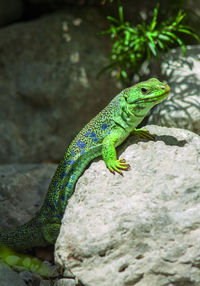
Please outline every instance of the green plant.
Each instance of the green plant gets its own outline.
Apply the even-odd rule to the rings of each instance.
[[[111,38],[112,44],[110,59],[110,64],[103,69],[100,73],[101,73],[108,69],[117,71],[116,76],[123,82],[129,83],[134,73],[140,69],[142,63],[146,58],[149,61],[152,56],[158,57],[159,51],[166,51],[177,44],[181,46],[183,54],[185,54],[186,50],[185,44],[181,38],[181,34],[186,34],[193,37],[200,42],[200,40],[193,30],[191,26],[182,23],[186,14],[181,10],[178,11],[177,15],[159,23],[158,22],[159,3],[157,3],[154,9],[152,20],[148,23],[143,20],[135,26],[131,23],[124,20],[123,7],[120,3],[119,8],[119,19],[109,16],[107,18],[110,23],[110,28],[106,31],[104,31],[100,34],[109,34]]]

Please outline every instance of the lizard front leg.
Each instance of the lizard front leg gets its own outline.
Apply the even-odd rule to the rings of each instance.
[[[115,146],[119,145],[122,141],[124,141],[127,136],[123,131],[117,130],[113,132],[105,137],[102,143],[102,156],[105,163],[107,167],[111,172],[111,173],[115,174],[115,171],[121,175],[122,175],[122,171],[120,170],[129,170],[130,166],[125,160],[121,158],[121,159],[118,160],[117,158]]]
[[[135,128],[131,133],[131,135],[139,137],[143,139],[155,140],[155,137],[146,129],[137,129]]]
[[[49,244],[55,244],[57,237],[58,237],[61,225],[57,223],[49,223],[42,226],[42,230],[44,238],[47,242]]]

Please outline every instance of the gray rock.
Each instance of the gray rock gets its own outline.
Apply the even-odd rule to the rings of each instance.
[[[23,223],[27,221],[32,218],[35,213],[40,207],[42,203],[52,176],[54,173],[57,165],[53,164],[25,164],[23,165],[17,164],[15,165],[0,165],[0,170],[0,228],[12,227]]]
[[[41,286],[52,286],[52,281],[46,280],[41,280],[40,284],[38,285]],[[34,285],[33,284],[33,286],[34,286]]]
[[[51,281],[42,279],[43,278],[31,272],[25,271],[17,272],[5,264],[3,264],[0,260],[0,286],[50,286],[52,285]]]
[[[25,271],[20,271],[19,273],[18,271],[18,276],[25,282],[27,286],[51,286],[51,282],[48,280],[43,280],[40,276],[33,272]]]
[[[69,8],[65,11],[57,12],[30,22],[20,23],[1,29],[0,34],[0,109],[0,131],[1,135],[0,146],[0,162],[5,163],[21,162],[36,163],[48,160],[58,161],[63,155],[66,146],[81,128],[86,123],[104,107],[119,91],[114,81],[105,73],[99,80],[96,75],[106,64],[109,48],[109,40],[105,37],[97,37],[97,33],[106,28],[106,19],[97,9],[88,7]]]
[[[140,139],[131,138],[119,150],[120,157],[124,158],[131,164],[131,170],[124,173],[123,177],[117,174],[113,176],[106,168],[103,160],[97,160],[91,164],[77,183],[75,192],[70,201],[65,213],[60,233],[56,245],[56,261],[74,274],[83,285],[92,286],[100,286],[117,285],[124,286],[131,285],[144,286],[189,285],[196,286],[200,285],[200,252],[199,248],[200,220],[200,136],[186,130],[153,126],[147,126],[151,133],[155,134],[156,140],[148,142]]]
[[[11,268],[4,264],[0,261],[0,286],[26,286],[25,282],[19,277],[18,273],[17,273],[11,269]]]
[[[51,178],[55,171],[57,166],[56,164],[18,164],[12,165],[6,164],[0,166],[0,229],[12,227],[23,224],[32,218],[41,205],[48,188]],[[6,266],[5,274],[3,277],[4,269],[0,262],[0,286],[21,286],[25,285],[30,286],[50,286],[51,284],[49,280],[42,280],[42,278],[35,274],[27,271],[23,271],[18,273]],[[51,267],[52,271],[53,274],[53,267]]]
[[[59,279],[55,284],[54,286],[74,286],[78,285],[76,281],[77,280],[71,279]]]
[[[0,3],[0,27],[7,24],[11,23],[17,20],[22,16],[23,10],[23,4],[22,0],[1,0]]]
[[[184,57],[180,49],[181,48],[174,49],[169,52],[164,59],[161,65],[162,73],[166,81],[171,87],[171,92],[167,99],[160,104],[155,107],[150,116],[148,120],[148,124],[157,124],[162,126],[175,127],[187,129],[200,134],[200,46],[187,46],[187,50],[186,57]]]

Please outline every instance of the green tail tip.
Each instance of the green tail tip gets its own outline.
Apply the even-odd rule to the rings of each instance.
[[[47,265],[37,258],[24,254],[20,254],[16,252],[10,248],[4,245],[0,245],[0,259],[11,267],[12,267],[17,270],[26,270],[34,272],[38,274],[43,277],[50,277],[52,273],[52,271],[51,267]]]

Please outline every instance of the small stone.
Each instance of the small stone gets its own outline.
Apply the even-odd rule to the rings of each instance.
[[[63,33],[63,38],[67,41],[65,42],[70,42],[72,38],[70,34],[68,33]]]
[[[70,55],[70,60],[73,64],[78,63],[80,59],[79,56],[79,52],[75,52]]]
[[[69,29],[68,24],[65,20],[62,24],[62,28],[64,32],[68,32]]]
[[[80,25],[82,21],[82,19],[81,18],[77,18],[75,19],[74,19],[72,23],[73,23],[73,25],[77,26],[81,26]]]

